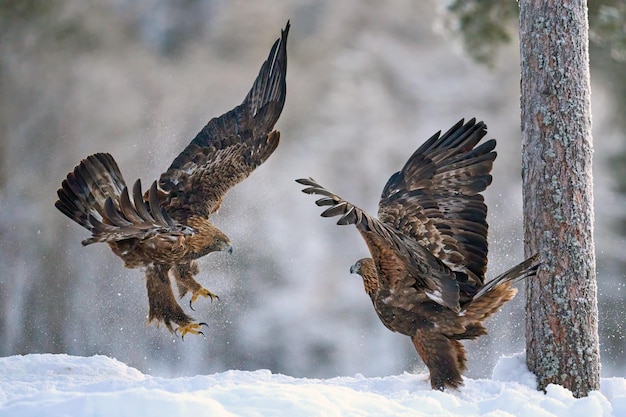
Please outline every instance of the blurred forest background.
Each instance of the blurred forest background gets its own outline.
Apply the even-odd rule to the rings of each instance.
[[[78,355],[106,354],[152,375],[178,376],[238,369],[249,370],[264,368],[294,376],[323,377],[360,374],[375,376],[423,369],[408,338],[389,332],[379,321],[357,277],[349,274],[349,266],[368,252],[358,232],[322,218],[313,198],[302,194],[294,179],[310,175],[337,193],[375,214],[382,186],[424,139],[464,118],[484,119],[498,142],[493,184],[486,193],[490,226],[490,277],[522,260],[519,87],[516,2],[458,0],[453,2],[288,0],[283,1],[163,0],[38,1],[34,0],[4,0],[0,2],[0,356],[50,351]],[[232,239],[234,255],[218,253],[201,259],[200,283],[220,296],[220,302],[198,301],[193,316],[208,323],[206,337],[177,338],[163,329],[145,325],[148,309],[142,271],[126,269],[105,244],[80,247],[88,232],[68,220],[52,206],[62,179],[84,156],[101,151],[113,153],[128,184],[139,178],[149,185],[210,119],[241,103],[270,47],[289,18],[291,22],[286,106],[278,123],[282,142],[276,153],[246,181],[231,191],[214,221]],[[595,158],[596,241],[603,376],[625,375],[626,219],[626,148],[625,7],[622,1],[590,1],[593,119]],[[491,334],[468,344],[471,377],[488,377],[498,356],[523,350],[523,294],[487,324]]]

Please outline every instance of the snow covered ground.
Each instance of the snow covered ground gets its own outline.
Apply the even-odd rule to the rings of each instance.
[[[361,376],[320,379],[294,378],[261,370],[253,372],[231,371],[211,375],[168,379],[146,375],[118,361],[104,356],[82,357],[46,354],[0,357],[0,416],[82,416],[148,416],[152,417],[167,416],[291,416],[529,416],[535,417],[556,416],[626,416],[626,378],[604,378],[601,390],[581,399],[575,399],[569,391],[559,386],[549,386],[546,395],[534,390],[534,376],[526,369],[522,355],[500,359],[490,380],[465,379],[465,387],[455,392],[431,391],[424,375],[407,374],[377,378],[366,378]]]

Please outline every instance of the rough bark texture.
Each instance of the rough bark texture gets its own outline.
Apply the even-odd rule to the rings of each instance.
[[[523,146],[523,173],[526,255],[540,252],[544,263],[535,279],[526,280],[527,302],[526,336],[528,368],[538,376],[538,389],[543,389],[551,382],[567,387],[577,396],[585,396],[590,391],[599,388],[600,367],[597,320],[597,295],[593,230],[592,155],[587,7],[586,0],[520,0],[521,98]]]

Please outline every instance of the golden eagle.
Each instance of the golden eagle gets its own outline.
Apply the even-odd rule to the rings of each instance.
[[[496,155],[494,138],[477,146],[486,133],[486,125],[473,119],[466,123],[462,120],[443,135],[438,132],[417,149],[402,169],[391,176],[383,190],[379,204],[378,219],[326,189],[310,178],[296,180],[305,187],[302,192],[324,196],[315,203],[319,206],[330,206],[320,215],[324,217],[341,216],[338,225],[354,224],[367,244],[372,257],[359,260],[349,270],[361,275],[365,288],[381,321],[388,329],[411,337],[416,350],[430,371],[431,386],[435,389],[456,388],[463,384],[461,374],[466,368],[466,354],[460,339],[473,339],[487,333],[482,321],[497,311],[503,303],[513,298],[517,291],[511,285],[518,280],[535,275],[539,262],[537,254],[487,283],[484,278],[487,265],[487,207],[481,194],[492,181],[490,173]]]
[[[81,161],[62,183],[55,206],[64,214],[91,232],[92,236],[81,243],[86,245],[96,242],[107,242],[115,254],[120,257],[128,268],[145,268],[149,303],[149,322],[163,323],[173,333],[173,323],[184,338],[186,333],[199,334],[201,324],[185,313],[176,300],[170,284],[170,276],[175,279],[181,299],[187,292],[191,293],[190,306],[199,297],[217,298],[215,294],[201,286],[194,278],[198,271],[196,259],[215,251],[233,251],[228,237],[210,222],[209,216],[217,211],[227,191],[246,178],[275,151],[279,143],[279,131],[272,130],[283,109],[286,93],[287,39],[290,26],[288,22],[279,39],[275,42],[254,83],[242,104],[219,117],[211,119],[145,194],[138,179],[130,191],[113,157],[106,153],[97,153]]]

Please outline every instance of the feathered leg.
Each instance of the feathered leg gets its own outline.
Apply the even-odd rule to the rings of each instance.
[[[465,367],[465,358],[464,351],[458,351],[454,343],[461,345],[458,341],[451,340],[444,335],[440,333],[419,330],[411,338],[418,353],[428,368],[430,373],[431,388],[443,391],[445,387],[452,388],[457,388],[463,384],[461,373],[461,369]]]
[[[205,298],[210,296],[211,300],[220,298],[217,295],[201,286],[193,277],[193,276],[198,274],[199,270],[196,260],[189,263],[175,264],[171,270],[177,284],[180,298],[184,297],[189,290],[192,294],[189,305],[193,309],[192,304],[201,296]]]
[[[158,324],[163,323],[171,332],[175,332],[172,326],[173,323],[178,326],[176,331],[180,331],[183,338],[187,333],[196,334],[202,334],[199,330],[201,323],[194,323],[193,318],[187,315],[176,301],[171,287],[170,280],[168,276],[169,266],[158,264],[153,264],[146,268],[146,283],[149,302],[149,315],[148,322],[157,321]]]
[[[456,353],[457,365],[458,369],[461,374],[467,370],[467,362],[466,353],[463,345],[460,341],[456,340],[450,340],[451,345],[454,349]]]

